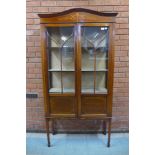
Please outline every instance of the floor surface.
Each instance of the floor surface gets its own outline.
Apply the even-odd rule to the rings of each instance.
[[[27,155],[128,155],[129,153],[129,146],[128,135],[127,133],[111,134],[111,147],[109,148],[106,146],[107,142],[107,134],[106,136],[102,134],[61,134],[51,135],[51,147],[47,147],[47,143],[46,134],[34,133],[27,133],[27,137],[26,146]]]

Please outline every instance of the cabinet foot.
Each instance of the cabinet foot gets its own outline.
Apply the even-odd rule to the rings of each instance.
[[[56,135],[56,132],[52,132],[52,135]]]
[[[106,131],[103,131],[103,134],[106,135]]]
[[[50,138],[49,125],[49,119],[46,119],[46,129],[47,135],[48,147],[50,147]]]
[[[110,144],[107,144],[107,147],[110,147]]]
[[[109,119],[108,124],[108,140],[107,147],[110,147],[110,143],[111,133],[111,119]]]

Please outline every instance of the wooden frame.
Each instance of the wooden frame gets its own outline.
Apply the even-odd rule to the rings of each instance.
[[[115,15],[116,17],[117,13],[104,13],[86,9],[78,8],[74,8],[76,9],[71,9],[60,13],[50,14],[39,14],[41,27],[41,39],[42,61],[43,88],[44,98],[45,115],[46,123],[46,127],[48,143],[48,146],[50,146],[49,127],[49,122],[52,121],[52,129],[53,133],[55,132],[54,127],[54,119],[98,119],[103,120],[103,124],[104,134],[106,134],[106,125],[108,121],[108,141],[107,146],[110,147],[111,122],[112,116],[112,106],[113,84],[114,60],[114,46],[113,42]],[[67,27],[72,25],[74,28],[74,62],[75,66],[74,71],[75,77],[75,93],[63,93],[63,91],[60,93],[48,93],[48,64],[47,62],[48,58],[46,49],[46,45],[47,37],[45,32],[47,27]],[[81,40],[81,27],[83,26],[91,27],[96,26],[107,26],[109,29],[109,41],[108,60],[108,64],[107,93],[99,94],[95,92],[96,86],[94,89],[94,94],[89,93],[83,94],[81,91],[82,75],[81,66],[82,62],[81,61],[82,57]],[[96,78],[96,67],[94,62],[94,69],[95,67],[94,76]],[[62,62],[61,64],[61,75],[62,73]],[[94,77],[94,86],[95,86],[96,82]],[[96,53],[94,61],[96,62]],[[62,82],[62,75],[61,77],[61,84]]]

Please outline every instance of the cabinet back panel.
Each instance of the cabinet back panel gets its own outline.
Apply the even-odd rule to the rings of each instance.
[[[75,97],[71,97],[65,96],[61,97],[63,96],[56,96],[58,97],[53,96],[51,97],[50,98],[50,113],[53,114],[75,114],[75,104],[76,102]]]
[[[106,114],[106,97],[96,97],[92,96],[94,97],[90,96],[89,97],[87,96],[82,96],[81,101],[81,108],[82,114]]]

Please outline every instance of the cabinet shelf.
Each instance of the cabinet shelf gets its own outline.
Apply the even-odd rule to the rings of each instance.
[[[62,89],[60,88],[50,88],[49,91],[49,93],[61,93]],[[63,93],[74,93],[76,91],[74,89],[70,88],[64,88],[63,91]]]
[[[60,46],[54,46],[50,47],[45,47],[48,49],[54,49],[52,48],[58,49],[62,47]],[[74,48],[74,46],[63,46],[63,48]],[[94,47],[92,47],[84,46],[86,47],[82,46],[82,48],[92,49]],[[87,50],[85,50],[83,51],[87,52]],[[101,48],[103,47],[99,47],[97,48]],[[103,53],[105,52],[107,51],[103,51]]]
[[[60,71],[65,72],[73,72],[76,70],[72,69],[61,69],[63,70],[59,69],[48,69],[49,72],[62,72]],[[93,71],[99,72],[104,71],[108,71],[108,69],[99,69],[95,70],[91,69],[83,69],[80,71],[85,72],[95,72]]]
[[[95,89],[95,93],[107,93],[107,89],[105,88],[101,88],[103,89]],[[89,89],[85,88],[87,89],[83,88],[82,91],[82,93],[94,93],[94,89]]]
[[[63,47],[59,46],[61,47],[55,47],[57,46],[53,47],[47,47],[48,51],[49,50],[55,49],[58,50]],[[62,48],[74,49],[74,45],[73,47],[64,47]]]
[[[95,70],[91,69],[82,69],[83,72],[92,72],[96,71],[97,72],[104,71],[108,71],[108,69],[99,69]]]
[[[62,72],[60,71],[65,72],[74,72],[76,70],[72,69],[61,69],[63,70],[59,69],[48,69],[49,72]]]
[[[61,93],[62,89],[60,88],[50,88],[49,91],[49,93]],[[64,88],[63,91],[63,93],[73,93],[76,91],[74,89],[70,88]],[[107,89],[105,88],[101,88],[103,89],[95,89],[95,93],[107,93]],[[82,89],[82,93],[88,93],[86,94],[90,93],[94,93],[94,89],[89,89],[85,88],[87,89]]]

